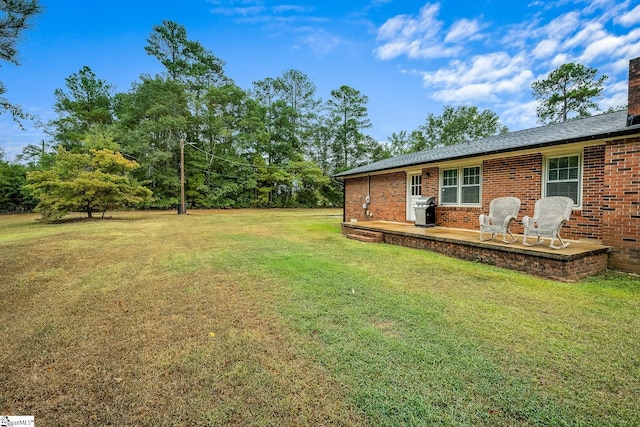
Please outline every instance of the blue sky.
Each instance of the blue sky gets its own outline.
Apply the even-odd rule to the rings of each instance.
[[[7,87],[6,97],[45,122],[55,118],[53,90],[64,87],[64,79],[87,65],[101,78],[114,86],[116,92],[127,92],[140,75],[161,73],[162,66],[143,50],[153,26],[170,19],[186,26],[189,39],[196,40],[226,62],[225,71],[241,88],[249,89],[254,81],[277,76],[289,69],[301,70],[317,85],[317,96],[327,101],[331,90],[347,84],[369,97],[368,110],[373,127],[366,132],[383,142],[394,132],[415,130],[431,112],[439,116],[444,105],[473,105],[495,111],[511,131],[537,126],[530,85],[565,62],[579,62],[609,76],[600,105],[603,110],[627,104],[628,60],[640,56],[640,5],[630,0],[549,0],[545,1],[461,0],[435,1],[395,0],[303,1],[287,0],[205,0],[164,1],[137,0],[101,2],[81,0],[40,0],[44,10],[18,45],[20,66],[0,63],[0,79]],[[28,143],[38,143],[47,136],[28,122],[26,131],[20,131],[7,114],[0,115],[0,145],[11,160]]]

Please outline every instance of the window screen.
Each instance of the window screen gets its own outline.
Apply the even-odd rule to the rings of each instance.
[[[446,204],[457,204],[458,180],[458,169],[451,169],[449,170],[444,170],[443,175],[441,203]]]
[[[480,167],[465,167],[463,170],[463,181],[461,189],[461,198],[462,204],[476,204],[480,203]]]
[[[548,165],[546,188],[546,196],[564,196],[572,198],[575,205],[579,205],[580,201],[579,197],[580,187],[580,155],[571,155],[573,156],[558,157],[548,159]]]

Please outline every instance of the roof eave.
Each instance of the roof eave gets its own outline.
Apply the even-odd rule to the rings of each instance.
[[[474,154],[454,156],[430,161],[414,162],[396,166],[392,166],[385,168],[375,169],[349,174],[341,173],[333,175],[334,178],[341,181],[348,178],[356,176],[365,176],[374,172],[381,172],[416,166],[421,164],[426,165],[437,162],[446,161],[451,161],[490,155],[500,154],[546,147],[583,142],[592,141],[600,139],[609,139],[636,134],[640,134],[640,126],[634,126],[615,131],[567,139],[546,142],[498,150],[493,150]]]

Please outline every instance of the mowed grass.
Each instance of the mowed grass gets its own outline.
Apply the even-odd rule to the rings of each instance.
[[[572,284],[550,281],[418,250],[349,240],[340,235],[340,210],[231,210],[227,211],[192,211],[181,217],[172,212],[116,212],[111,219],[42,225],[32,215],[0,216],[0,385],[0,414],[34,415],[38,426],[55,425],[446,425],[591,425],[640,426],[640,279],[613,273]]]

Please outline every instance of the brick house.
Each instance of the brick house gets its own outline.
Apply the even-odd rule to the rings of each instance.
[[[610,247],[609,268],[640,274],[640,57],[630,61],[628,109],[576,120],[518,131],[471,142],[397,156],[334,175],[344,182],[344,222],[388,221],[412,223],[415,218],[414,205],[417,198],[427,196],[436,197],[436,225],[442,227],[477,230],[479,214],[488,212],[489,203],[494,198],[507,195],[520,198],[522,202],[519,218],[525,215],[532,216],[535,201],[543,196],[566,195],[574,199],[575,207],[570,221],[563,229],[563,236],[568,239],[594,241]],[[517,233],[523,232],[521,223],[515,223],[512,230]]]

